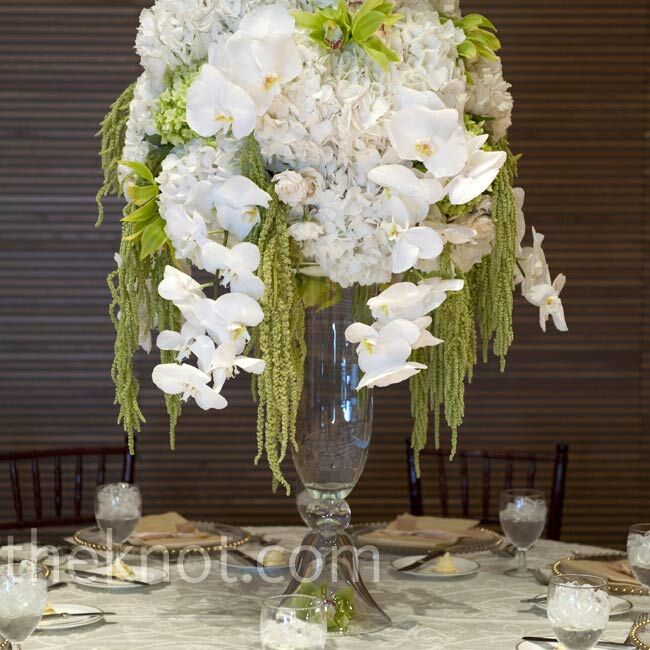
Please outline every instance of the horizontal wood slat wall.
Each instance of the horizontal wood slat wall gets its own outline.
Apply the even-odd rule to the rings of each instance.
[[[650,519],[647,483],[650,446],[648,439],[648,262],[645,163],[645,50],[647,22],[645,0],[562,0],[468,0],[464,10],[485,13],[500,27],[507,78],[513,83],[516,103],[513,149],[524,152],[520,181],[527,191],[527,219],[547,236],[547,252],[552,271],[569,276],[564,298],[570,333],[540,333],[534,308],[516,300],[516,341],[504,377],[493,362],[480,368],[469,392],[462,446],[549,451],[558,441],[571,444],[564,537],[621,546],[629,523]],[[96,231],[93,199],[100,177],[93,133],[111,101],[139,72],[133,50],[140,0],[1,0],[0,17],[0,451],[64,445],[113,444],[120,440],[109,375],[113,334],[107,315],[108,295],[104,281],[118,243],[119,204],[110,202],[104,227]],[[241,522],[297,522],[292,499],[271,493],[268,472],[253,467],[255,415],[245,380],[228,387],[229,409],[213,415],[188,407],[179,430],[177,452],[168,452],[161,397],[147,379],[151,363],[143,359],[140,368],[147,425],[140,441],[137,474],[149,511],[173,508],[191,516]],[[377,391],[376,433],[366,472],[351,500],[356,521],[387,518],[407,508],[403,439],[409,431],[409,403],[404,387]],[[11,507],[5,468],[0,468],[0,517],[4,519]],[[425,488],[434,496],[433,468],[425,468]]]

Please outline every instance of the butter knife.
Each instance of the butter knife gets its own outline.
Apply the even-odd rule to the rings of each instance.
[[[443,550],[439,550],[433,551],[429,553],[421,558],[401,568],[397,569],[400,572],[412,571],[413,570],[419,568],[437,558],[442,556],[446,553],[448,549]]]
[[[135,584],[148,587],[152,585],[147,582],[135,579],[127,578],[118,578],[112,575],[83,570],[74,568],[69,571],[73,575],[79,575],[85,577],[93,577],[114,583],[119,582]]]
[[[601,641],[596,644],[596,648],[615,648],[620,649],[622,648],[635,650],[635,646],[629,643],[625,643],[605,641]],[[560,643],[557,639],[550,637],[525,636],[521,638],[525,641],[548,643]]]
[[[60,618],[79,617],[86,617],[110,615],[115,615],[115,612],[98,611],[98,612],[71,613],[60,612],[48,613],[44,614],[42,618],[46,620],[51,620]]]

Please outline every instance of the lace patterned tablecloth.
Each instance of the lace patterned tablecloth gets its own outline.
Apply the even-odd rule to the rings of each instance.
[[[38,632],[26,643],[26,650],[136,650],[153,648],[160,650],[259,649],[258,627],[262,598],[282,592],[284,581],[274,586],[254,576],[249,583],[239,581],[227,584],[216,561],[208,578],[194,584],[180,578],[175,565],[171,564],[171,583],[150,590],[119,593],[85,589],[73,584],[51,592],[51,603],[70,603],[94,605],[116,613],[107,623],[65,632]],[[479,574],[454,580],[433,581],[395,574],[390,568],[391,555],[382,556],[380,583],[368,583],[368,587],[392,619],[393,625],[384,631],[364,637],[335,638],[328,642],[327,650],[426,650],[509,650],[515,648],[522,634],[547,635],[551,633],[543,611],[524,604],[519,600],[544,592],[545,588],[534,582],[505,577],[502,572],[513,562],[485,552],[472,555],[481,565]],[[588,550],[575,544],[540,541],[530,554],[530,566],[544,566],[574,550]],[[264,527],[249,530],[281,539],[286,548],[298,545],[305,530],[299,528]],[[611,620],[603,638],[622,641],[631,627],[632,613]],[[203,569],[203,561],[185,560],[186,573],[191,577],[199,575]],[[650,609],[650,598],[631,599],[645,610]],[[362,571],[371,570],[370,563],[362,562]]]

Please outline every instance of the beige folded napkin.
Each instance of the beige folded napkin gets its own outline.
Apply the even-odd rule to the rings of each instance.
[[[446,518],[427,516],[414,516],[410,514],[402,514],[384,528],[361,534],[358,539],[361,544],[373,544],[386,545],[395,544],[416,549],[442,548],[456,544],[463,537],[481,538],[486,536],[485,532],[474,529],[479,522],[475,520]]]
[[[562,573],[567,574],[571,573],[596,576],[597,577],[605,578],[612,583],[627,587],[642,588],[642,586],[636,579],[627,560],[616,560],[612,561],[594,560],[566,559],[568,560],[562,560],[560,567]]]
[[[180,548],[196,544],[203,546],[220,544],[222,538],[200,530],[194,524],[175,512],[169,512],[164,514],[143,516],[140,520],[129,540],[134,545],[155,546],[159,545],[170,548]]]

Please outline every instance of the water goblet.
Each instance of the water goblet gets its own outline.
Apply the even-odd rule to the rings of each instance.
[[[588,650],[595,647],[608,623],[610,611],[610,601],[606,579],[577,574],[571,575],[554,576],[549,585],[547,601],[547,616],[556,637],[566,650]]]
[[[275,596],[266,599],[263,605],[260,622],[260,637],[263,650],[324,650],[327,636],[327,624],[326,605],[322,599],[316,597],[296,594]]]
[[[503,492],[500,499],[499,518],[503,531],[513,545],[517,548],[518,556],[518,567],[505,572],[509,577],[528,578],[532,573],[527,567],[527,552],[541,536],[546,522],[547,510],[544,493],[538,490],[524,489],[511,489]]]
[[[42,617],[46,603],[47,589],[45,572],[43,568],[29,561],[19,562],[0,566],[0,634],[6,639],[10,641],[14,650],[21,650],[23,642],[34,632]]]
[[[627,543],[627,550],[628,558],[633,572],[638,581],[643,585],[650,588],[650,523],[640,523],[632,526],[629,531]]]
[[[109,547],[113,543],[120,544],[126,541],[133,532],[141,516],[142,502],[140,491],[136,486],[126,483],[99,485],[96,490],[95,509],[95,515],[98,526],[102,532],[106,535]]]

